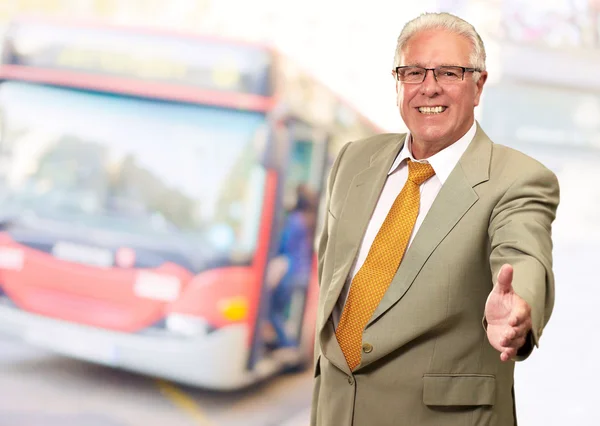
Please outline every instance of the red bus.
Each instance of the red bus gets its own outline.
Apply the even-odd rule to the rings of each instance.
[[[195,386],[223,390],[239,388],[292,367],[300,367],[312,359],[317,287],[313,243],[310,247],[310,279],[296,288],[285,313],[285,327],[296,343],[283,351],[270,341],[269,324],[270,296],[278,281],[271,282],[289,207],[298,199],[298,189],[308,190],[322,204],[324,182],[331,156],[342,142],[376,133],[377,129],[282,55],[267,47],[221,39],[116,27],[24,20],[12,22],[3,41],[0,75],[0,332],[64,355]],[[309,229],[311,243],[319,224]]]

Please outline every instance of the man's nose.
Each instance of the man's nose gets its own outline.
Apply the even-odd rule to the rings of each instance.
[[[426,73],[425,78],[421,85],[421,91],[423,95],[430,97],[440,93],[442,89],[435,77],[433,70],[427,70]]]

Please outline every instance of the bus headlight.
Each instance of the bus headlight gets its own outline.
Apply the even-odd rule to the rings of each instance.
[[[213,329],[207,321],[202,318],[181,314],[169,314],[166,319],[166,327],[170,332],[190,337],[195,336],[200,336],[208,334]]]
[[[231,322],[237,322],[245,320],[247,318],[249,309],[248,302],[246,298],[240,296],[222,300],[218,304],[219,309],[224,318]]]

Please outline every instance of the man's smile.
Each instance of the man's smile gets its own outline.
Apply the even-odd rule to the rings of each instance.
[[[422,107],[418,107],[417,110],[422,114],[439,114],[444,112],[447,108],[446,106],[426,106]]]

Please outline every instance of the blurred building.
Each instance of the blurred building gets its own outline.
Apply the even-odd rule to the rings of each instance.
[[[540,97],[555,97],[548,88],[558,85],[569,91],[596,86],[594,73],[586,72],[594,62],[600,48],[599,22],[600,0],[563,0],[539,1],[501,0],[424,0],[415,4],[404,2],[391,3],[385,0],[373,0],[368,5],[338,0],[307,0],[301,3],[288,0],[168,0],[2,0],[0,4],[0,28],[16,15],[27,14],[82,20],[97,20],[127,25],[138,25],[189,32],[219,34],[243,39],[267,42],[287,54],[386,131],[405,131],[395,104],[394,83],[390,73],[396,38],[405,22],[423,11],[444,10],[456,13],[473,23],[483,35],[488,53],[489,88],[499,82],[524,82],[547,85]],[[577,122],[587,121],[596,101],[588,97],[574,103],[581,105]],[[548,67],[558,65],[571,67],[572,73],[561,81],[556,70]],[[495,94],[490,90],[485,92],[490,104]],[[486,112],[483,106],[478,110],[479,118]],[[564,60],[566,54],[578,59]],[[532,134],[531,129],[526,129],[525,134]]]

